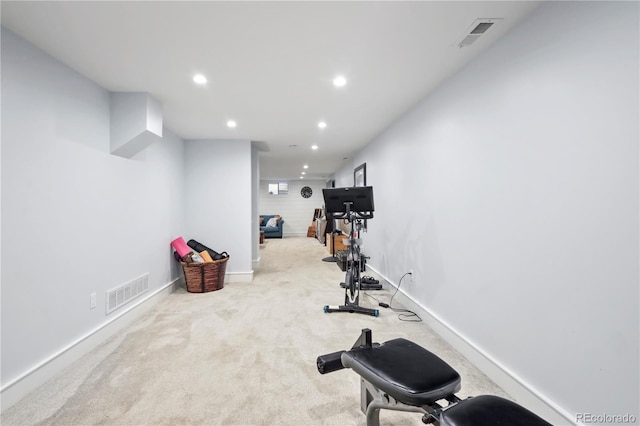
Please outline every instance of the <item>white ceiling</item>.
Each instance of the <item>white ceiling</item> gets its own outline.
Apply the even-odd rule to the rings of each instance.
[[[326,179],[389,125],[451,75],[458,71],[537,7],[540,2],[514,1],[315,2],[127,1],[88,2],[52,2],[1,1],[3,25],[110,91],[148,92],[163,105],[164,125],[183,139],[241,139],[264,142],[270,151],[261,154],[261,179],[299,179],[303,164],[309,165],[305,179]],[[471,46],[460,48],[456,45],[477,18],[503,18]],[[340,73],[349,80],[346,86],[337,90],[331,80]],[[206,86],[196,86],[191,79],[196,72],[208,77]],[[225,126],[228,119],[238,121],[235,130]],[[322,119],[328,124],[323,131],[316,126]],[[317,143],[319,150],[310,150]]]

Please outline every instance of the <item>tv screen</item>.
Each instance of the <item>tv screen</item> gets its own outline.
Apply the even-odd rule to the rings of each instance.
[[[374,210],[373,191],[371,186],[363,187],[326,188],[323,188],[323,194],[325,201],[325,206],[327,213],[344,213],[347,211],[346,204],[350,204],[350,211],[361,213],[372,213]]]

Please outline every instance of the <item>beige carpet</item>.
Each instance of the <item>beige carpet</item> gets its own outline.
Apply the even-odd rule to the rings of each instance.
[[[226,284],[223,290],[202,294],[192,294],[181,289],[162,301],[135,323],[106,342],[5,412],[0,419],[3,425],[220,425],[366,425],[359,407],[359,377],[348,369],[321,376],[315,366],[317,355],[350,348],[363,327],[372,329],[375,342],[403,336],[423,345],[450,363],[462,376],[463,389],[458,396],[493,394],[505,396],[504,392],[441,339],[426,324],[400,321],[397,313],[380,308],[380,317],[346,313],[323,313],[323,305],[342,305],[345,291],[338,286],[344,275],[335,264],[321,261],[329,253],[314,238],[269,239],[260,247],[261,263],[251,284]],[[381,411],[382,425],[421,425],[421,414]],[[390,294],[386,291],[369,291],[370,295],[388,303]],[[377,301],[362,295],[361,305],[377,308]]]

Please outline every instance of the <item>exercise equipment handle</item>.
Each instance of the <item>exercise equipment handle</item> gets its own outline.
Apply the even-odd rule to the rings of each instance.
[[[345,368],[342,364],[341,359],[341,354],[347,351],[342,350],[337,352],[332,353],[319,356],[317,359],[317,368],[320,373],[324,374],[339,370]]]

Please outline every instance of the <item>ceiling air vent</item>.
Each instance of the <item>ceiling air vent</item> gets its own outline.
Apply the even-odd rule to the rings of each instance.
[[[461,39],[457,44],[459,48],[465,47],[471,45],[496,23],[503,18],[492,18],[490,19],[477,19],[467,30],[464,35]]]

